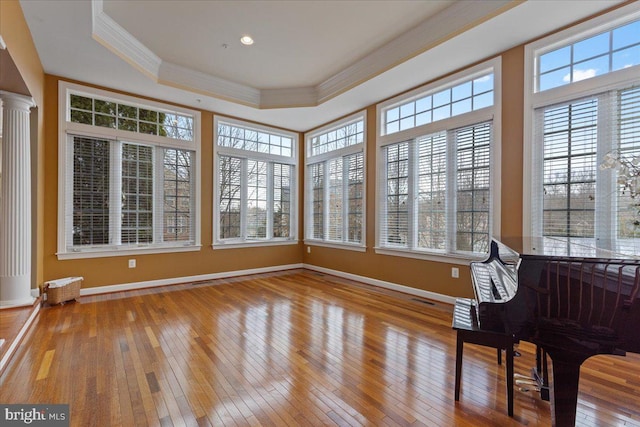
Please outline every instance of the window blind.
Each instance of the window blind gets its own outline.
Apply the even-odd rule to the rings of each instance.
[[[122,207],[121,244],[149,243],[153,241],[153,156],[152,147],[125,143],[122,147]]]
[[[382,197],[383,202],[382,229],[381,238],[385,245],[405,247],[409,247],[409,160],[410,142],[401,142],[384,147],[386,194]]]
[[[630,160],[640,153],[640,88],[636,87],[614,90],[549,106],[542,107],[536,110],[536,127],[534,136],[540,159],[534,165],[533,181],[538,183],[533,196],[539,215],[534,223],[534,234],[582,241],[586,246],[614,250],[624,250],[637,244],[640,237],[638,202],[624,186],[625,176],[630,176],[630,170],[619,167],[601,167],[607,155]]]
[[[219,160],[218,174],[219,198],[219,239],[263,240],[273,238],[292,238],[292,179],[293,169],[292,165],[259,160],[220,155]]]
[[[591,98],[546,109],[543,114],[542,130],[544,159],[543,164],[543,187],[542,191],[543,209],[543,235],[562,237],[594,237],[595,227],[595,187],[597,163],[596,153],[598,132],[598,98]]]
[[[162,245],[167,242],[193,243],[195,234],[195,201],[193,196],[194,176],[192,169],[193,151],[170,149],[114,140],[76,136],[70,136],[70,151],[73,161],[73,168],[67,168],[67,193],[73,194],[71,205],[66,208],[68,218],[65,222],[70,250],[97,247],[132,247]]]
[[[484,253],[489,251],[491,194],[490,191],[490,169],[491,165],[490,146],[492,138],[492,126],[488,122],[455,130],[456,160],[456,239],[455,246],[457,251]]]
[[[364,213],[364,142],[365,136],[364,113],[358,113],[339,122],[330,125],[306,136],[306,162],[307,172],[305,182],[307,214],[305,216],[305,235],[307,239],[317,240],[340,244],[345,243],[361,245],[363,241]]]
[[[214,227],[215,243],[234,244],[256,244],[270,240],[294,240],[296,230],[291,226],[295,219],[295,190],[296,138],[294,134],[230,119],[221,119],[215,118],[215,149],[214,156],[217,167],[216,197],[218,201],[213,215],[217,223]]]
[[[640,195],[631,192],[629,188],[624,187],[625,182],[635,186],[636,192],[640,187],[640,164],[633,165],[633,158],[640,158],[640,85],[618,92],[617,128],[619,155],[631,162],[635,169],[631,170],[616,170],[617,174],[616,181],[618,182],[617,199],[616,237],[620,246],[626,249],[634,246],[634,240],[640,241]],[[628,180],[620,175],[629,176]]]
[[[316,239],[324,239],[324,174],[324,163],[316,163],[308,166],[309,174],[311,177],[311,192],[312,230],[312,237]]]
[[[328,164],[329,168],[329,172],[328,177],[329,181],[328,186],[328,240],[339,241],[343,241],[343,224],[344,219],[343,192],[344,179],[343,160],[341,156],[330,160]]]
[[[363,207],[364,189],[364,154],[361,152],[348,156],[346,160],[347,186],[347,210],[348,224],[347,241],[357,243],[362,242],[363,223],[364,205]]]
[[[445,131],[417,139],[418,147],[418,200],[417,211],[419,227],[417,244],[419,248],[431,249],[438,251],[445,251],[447,242],[447,136]]]
[[[67,232],[71,231],[72,236],[71,241],[74,246],[87,246],[106,245],[110,243],[110,208],[113,202],[110,197],[110,140],[91,138],[75,136],[72,141],[73,168],[67,168],[67,182],[72,185],[67,193],[73,194],[72,209],[67,211],[72,220],[72,227],[67,227]]]
[[[383,247],[408,249],[442,254],[451,253],[487,253],[489,244],[492,199],[491,192],[491,160],[492,122],[486,122],[421,136],[413,140],[387,145],[382,148],[385,167],[383,179],[385,183],[381,197],[380,243]]]
[[[273,179],[274,183],[273,188],[274,193],[273,200],[273,237],[280,238],[286,238],[290,237],[291,231],[291,180],[292,168],[290,165],[275,163],[273,166]]]

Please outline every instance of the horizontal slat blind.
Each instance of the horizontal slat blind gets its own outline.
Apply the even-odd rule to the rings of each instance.
[[[620,244],[626,246],[630,244],[629,239],[640,239],[640,193],[640,146],[640,86],[619,91],[618,98],[619,109],[617,114],[619,147],[620,155],[629,162],[626,170],[618,170],[617,228],[616,237],[621,240]],[[625,185],[625,183],[630,184],[631,188]]]
[[[455,130],[456,160],[456,240],[455,245],[456,251],[475,252],[479,253],[488,252],[489,248],[491,195],[490,188],[490,182],[492,127],[490,123],[484,123]]]
[[[637,195],[632,193],[629,184],[635,183],[640,170],[640,87],[620,89],[537,109],[536,139],[542,143],[542,164],[538,174],[532,177],[542,183],[540,192],[534,195],[542,209],[542,222],[538,232],[543,236],[578,239],[586,246],[625,252],[633,252],[640,241],[640,215]],[[608,158],[616,158],[615,162],[608,164]]]
[[[122,147],[122,209],[121,244],[153,243],[153,149],[149,146],[125,143]]]
[[[325,173],[324,171],[325,163],[316,163],[308,166],[309,174],[311,178],[311,199],[312,225],[312,237],[316,239],[324,239],[324,203]]]
[[[72,238],[73,246],[88,246],[107,245],[111,243],[110,236],[110,164],[111,140],[74,136],[73,141],[73,168],[67,169],[69,175],[66,182],[72,182],[73,205],[71,211],[67,211],[72,217]]]
[[[291,234],[291,183],[292,166],[278,163],[273,163],[273,193],[273,238],[288,238]]]
[[[344,174],[342,157],[337,157],[328,162],[329,169],[328,200],[328,240],[339,241],[343,241],[343,223],[344,219],[343,210],[343,182]]]
[[[328,125],[314,132],[305,135],[306,151],[305,200],[306,198],[305,237],[311,240],[319,240],[338,245],[346,243],[354,246],[363,244],[364,211],[363,207],[364,193],[364,167],[365,113],[360,112],[337,122]]]
[[[215,159],[218,166],[218,179],[216,193],[219,203],[214,213],[218,221],[215,230],[215,243],[233,244],[258,243],[274,239],[281,240],[294,240],[296,231],[292,226],[296,213],[295,192],[291,190],[295,186],[296,144],[295,134],[229,119],[215,119]]]
[[[491,168],[492,122],[485,122],[420,137],[414,140],[382,146],[385,168],[385,193],[381,199],[381,245],[391,248],[396,247],[442,254],[465,253],[487,253],[489,244],[492,200],[491,191]]]
[[[192,167],[193,151],[170,149],[113,140],[73,136],[71,142],[73,162],[73,168],[69,168],[67,174],[68,192],[73,194],[72,206],[67,207],[69,241],[74,243],[69,249],[77,250],[81,247],[147,247],[172,242],[194,243],[195,237],[195,203],[193,190],[195,183]]]
[[[348,232],[347,241],[357,243],[362,242],[364,205],[363,207],[364,189],[364,154],[361,152],[348,156],[346,159],[348,182],[348,203],[347,207],[348,225]]]
[[[542,114],[541,133],[543,140],[543,192],[542,196],[543,212],[543,235],[561,237],[593,237],[595,228],[595,186],[597,161],[596,154],[598,131],[598,98],[591,98],[547,108]]]
[[[417,247],[439,251],[446,251],[447,231],[447,136],[446,131],[436,134],[417,139],[418,149],[418,199],[417,210],[418,232]]]
[[[381,240],[385,246],[392,246],[409,247],[409,151],[414,142],[402,142],[383,147],[385,162],[386,192],[385,197],[382,201],[382,221]]]

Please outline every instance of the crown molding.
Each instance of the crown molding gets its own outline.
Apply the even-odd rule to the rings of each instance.
[[[457,2],[403,34],[397,37],[360,60],[321,83],[318,87],[318,104],[323,103],[340,94],[373,78],[382,73],[435,47],[505,11],[522,3],[522,1],[504,0]]]
[[[179,88],[214,97],[249,106],[258,108],[260,106],[261,98],[261,91],[257,89],[204,73],[179,65],[171,63],[163,60],[160,65],[158,74],[156,79],[158,83]]]
[[[162,60],[158,56],[139,41],[117,23],[103,11],[103,0],[92,0],[92,37],[98,42],[147,76],[157,81],[159,70]]]
[[[92,0],[92,37],[97,41],[157,83],[182,89],[260,109],[307,107],[320,105],[408,60],[413,58],[498,15],[522,3],[525,0],[494,0],[457,2],[357,61],[348,67],[315,86],[292,88],[260,89],[238,83],[165,61],[148,48],[105,13],[103,9],[103,0]]]
[[[307,107],[316,106],[319,104],[318,99],[318,92],[316,87],[301,87],[299,88],[267,89],[261,90],[260,108],[264,109],[277,108],[284,108]]]

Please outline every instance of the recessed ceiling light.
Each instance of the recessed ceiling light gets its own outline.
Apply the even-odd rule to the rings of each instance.
[[[244,45],[248,46],[253,44],[254,42],[253,38],[252,37],[248,35],[245,35],[240,38],[240,42]]]

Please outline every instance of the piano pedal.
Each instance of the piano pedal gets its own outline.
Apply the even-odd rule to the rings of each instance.
[[[529,376],[528,376],[521,374],[517,373],[514,373],[514,378],[524,379],[534,381],[536,380],[534,379]]]
[[[520,386],[519,391],[524,392],[529,392],[531,391],[540,392],[540,391],[539,387],[527,388],[529,387],[521,387]]]
[[[539,385],[540,391],[540,398],[544,401],[550,401],[550,389],[549,385],[545,383],[544,377],[539,374],[537,368],[532,368],[532,375],[533,377]]]
[[[534,380],[515,380],[516,385],[525,386],[533,386],[537,387],[538,385],[536,381]]]
[[[521,353],[514,348],[513,356],[516,357],[521,357]],[[503,349],[502,349],[502,351],[507,351]]]
[[[521,353],[518,350],[519,346],[519,342],[515,342],[513,346],[513,356],[516,357],[521,357]]]

